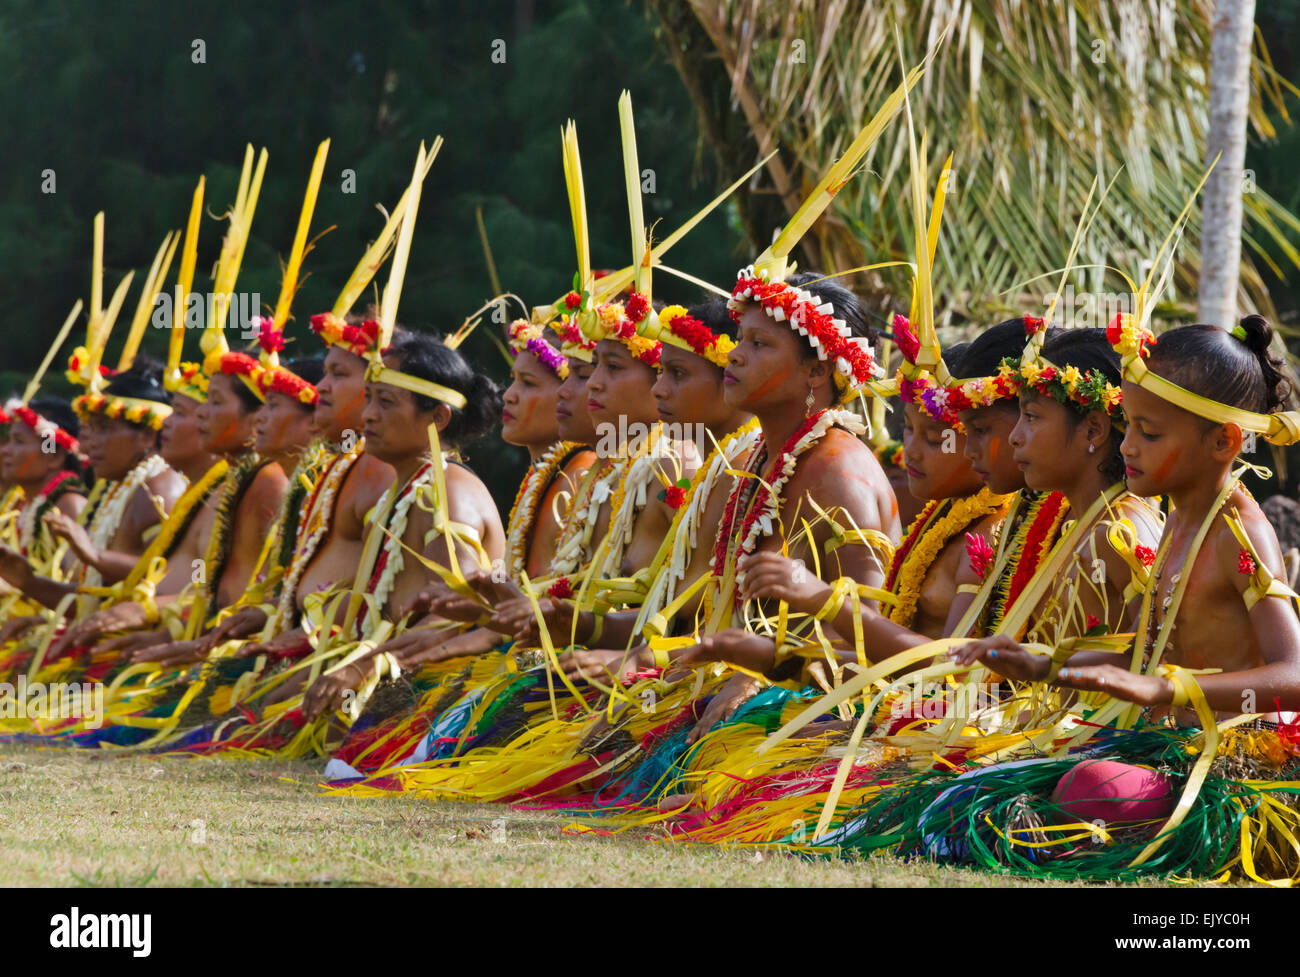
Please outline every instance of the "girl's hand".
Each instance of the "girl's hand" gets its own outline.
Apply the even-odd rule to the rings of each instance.
[[[1006,635],[995,635],[953,648],[949,653],[949,659],[964,665],[982,664],[1006,678],[1016,681],[1044,681],[1052,664],[1047,657],[1032,654]]]
[[[1126,669],[1111,665],[1094,665],[1078,668],[1062,668],[1054,684],[1086,691],[1101,691],[1115,698],[1145,706],[1166,705],[1172,704],[1174,693],[1173,681],[1166,678],[1133,673]]]
[[[207,636],[210,647],[215,647],[227,640],[248,637],[261,631],[267,620],[267,613],[259,607],[244,607],[232,614],[215,627]]]
[[[25,557],[17,551],[6,545],[0,544],[0,577],[20,591],[29,587],[35,575],[30,565]]]
[[[571,681],[590,678],[608,682],[611,675],[619,682],[630,680],[634,673],[647,666],[642,662],[640,649],[629,651],[600,649],[596,650],[573,650],[558,656],[558,662],[564,674]]]
[[[32,629],[44,623],[44,618],[35,615],[11,618],[0,627],[0,644],[8,643],[21,637]],[[49,656],[53,658],[58,656]]]
[[[739,628],[729,628],[704,638],[698,643],[672,656],[674,665],[691,666],[711,662],[724,662],[737,665],[755,671],[766,672],[775,666],[776,644],[771,638]]]
[[[819,610],[830,596],[832,588],[805,567],[803,563],[772,552],[759,552],[742,557],[737,568],[746,575],[741,590],[743,599],[761,599],[784,600],[793,611],[812,614]]]

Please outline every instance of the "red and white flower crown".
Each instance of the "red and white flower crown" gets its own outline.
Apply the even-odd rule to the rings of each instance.
[[[820,301],[816,295],[806,289],[780,281],[771,281],[765,271],[757,270],[751,265],[741,270],[728,303],[729,313],[737,322],[747,302],[757,302],[767,315],[778,322],[787,322],[794,331],[807,339],[820,360],[834,364],[834,379],[843,401],[859,393],[879,375],[869,340],[852,336],[846,322],[833,316],[834,309],[832,303]]]
[[[12,421],[20,421],[33,430],[41,439],[50,438],[57,445],[72,453],[79,451],[79,443],[77,438],[61,427],[44,417],[15,397],[4,404],[4,411]]]

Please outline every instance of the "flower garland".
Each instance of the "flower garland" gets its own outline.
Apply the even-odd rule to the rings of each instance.
[[[273,525],[278,527],[280,542],[275,565],[286,568],[291,560],[301,534],[302,517],[310,510],[302,505],[304,499],[308,497],[315,498],[315,490],[323,469],[333,464],[336,456],[322,440],[316,439],[311,443],[289,476],[289,485],[281,503],[280,510]]]
[[[365,357],[376,350],[380,331],[379,323],[373,320],[365,320],[359,325],[350,325],[331,313],[312,315],[310,322],[311,330],[324,342],[330,346],[339,346],[360,357]]]
[[[753,418],[738,429],[724,437],[704,461],[685,490],[685,500],[679,508],[667,535],[671,547],[666,563],[656,576],[642,604],[636,630],[640,632],[640,625],[672,602],[676,595],[676,587],[685,577],[686,569],[698,545],[698,534],[705,511],[717,484],[727,471],[746,464],[761,437],[761,428],[757,419]]]
[[[740,478],[733,488],[720,526],[710,567],[714,576],[722,576],[727,569],[730,543],[734,537],[740,540],[734,559],[753,553],[760,537],[770,534],[780,511],[781,491],[796,471],[799,457],[821,440],[832,427],[841,427],[856,435],[865,434],[865,427],[855,414],[846,410],[823,409],[806,418],[782,447],[764,482],[754,489],[755,479]],[[766,444],[760,439],[755,454],[756,466],[761,468],[767,459]],[[750,496],[744,518],[737,533],[736,522],[743,496]],[[737,582],[743,582],[743,572],[737,574]]]
[[[166,463],[158,454],[151,454],[131,469],[124,478],[112,484],[103,495],[87,527],[87,531],[92,545],[97,550],[107,549],[119,530],[123,516],[135,493],[144,483],[169,469]],[[86,586],[97,587],[103,583],[100,571],[91,566],[83,565],[82,570],[83,582]]]
[[[35,553],[38,536],[43,525],[41,517],[62,495],[80,491],[83,487],[74,472],[64,469],[54,474],[31,501],[24,506],[19,515],[19,529],[20,551],[25,556],[31,556],[35,561],[45,558]]]
[[[668,455],[672,445],[660,443],[664,439],[662,424],[655,423],[635,456],[630,459],[612,497],[609,522],[605,537],[608,544],[602,563],[595,571],[596,579],[608,579],[622,575],[622,563],[627,544],[631,541],[637,518],[648,500],[650,486],[659,478],[660,464]]]
[[[230,467],[226,473],[204,557],[206,571],[201,590],[206,604],[205,617],[218,597],[220,583],[230,556],[233,544],[235,515],[245,492],[262,468],[270,463],[250,452],[235,465]]]
[[[201,403],[206,401],[209,379],[203,372],[201,364],[193,362],[181,362],[175,379],[169,387],[173,392],[181,394]]]
[[[557,477],[577,453],[586,449],[581,443],[561,441],[555,444],[529,467],[521,483],[507,520],[505,565],[510,578],[518,581],[526,567],[526,560],[537,517],[537,506]]]
[[[79,395],[72,403],[73,410],[83,419],[92,414],[98,414],[113,420],[120,420],[156,431],[160,430],[165,420],[171,413],[171,407],[165,403],[130,397],[122,397],[95,392]]]
[[[538,361],[561,380],[567,379],[568,373],[568,359],[544,338],[544,328],[521,318],[510,322],[507,331],[508,343],[515,354],[526,352],[533,354]]]
[[[387,530],[370,577],[368,591],[373,595],[374,603],[366,618],[364,633],[370,633],[377,624],[396,580],[404,566],[402,540],[407,526],[410,508],[419,493],[433,482],[435,471],[433,462],[425,462],[412,476],[389,505],[393,493],[398,491],[395,484],[387,490],[388,496],[376,507],[376,512],[390,511],[383,528]],[[381,531],[377,525],[370,531]]]
[[[566,576],[574,573],[590,559],[591,538],[601,510],[602,503],[618,490],[611,490],[611,485],[619,484],[626,475],[630,462],[627,458],[613,457],[606,460],[598,471],[593,468],[581,486],[570,510],[570,516],[561,532],[549,571],[551,576]]]
[[[11,418],[20,421],[33,430],[43,439],[48,438],[68,452],[75,453],[79,451],[79,442],[72,434],[40,415],[26,404],[14,398],[5,403],[4,410]]]
[[[658,367],[662,348],[661,342],[647,338],[637,333],[637,326],[648,314],[648,303],[642,294],[632,291],[626,304],[615,302],[597,303],[592,311],[582,313],[579,320],[583,332],[588,338],[596,341],[611,340],[621,343],[633,357],[652,367]],[[632,312],[641,312],[641,304],[645,304],[646,312],[634,318]]]
[[[359,441],[350,451],[335,455],[316,482],[305,508],[306,518],[298,527],[296,544],[287,563],[276,608],[264,633],[273,636],[293,627],[296,616],[298,586],[305,571],[313,560],[333,521],[337,496],[348,474],[364,451],[364,441]]]
[[[1070,508],[1062,492],[1051,492],[1036,499],[1026,513],[1009,544],[1010,560],[992,595],[990,631],[996,630],[1008,610],[1012,607],[1054,545]]]
[[[663,340],[681,348],[688,349],[718,367],[725,368],[728,364],[728,357],[736,344],[729,336],[716,334],[698,319],[690,315],[685,308],[679,305],[672,305],[663,309],[658,315],[659,322],[667,327],[669,338]]]
[[[821,360],[832,362],[835,368],[835,383],[847,395],[855,394],[879,375],[869,341],[864,338],[853,337],[844,321],[833,316],[834,309],[832,303],[822,303],[811,291],[780,281],[768,281],[764,273],[757,273],[752,265],[740,271],[728,305],[729,314],[737,321],[747,302],[757,302],[766,314],[778,322],[786,321],[794,331],[806,338]]]
[[[1002,365],[1016,370],[1020,389],[1030,389],[1041,395],[1051,397],[1060,403],[1085,413],[1094,410],[1101,410],[1118,417],[1122,398],[1122,390],[1108,382],[1100,370],[1090,369],[1085,373],[1073,366],[1059,368],[1051,364],[1023,363],[1008,358]]]
[[[960,498],[929,502],[912,524],[905,539],[896,552],[884,587],[899,598],[887,613],[889,620],[909,628],[914,620],[924,582],[935,562],[949,544],[978,520],[1006,510],[1011,500],[1011,495],[995,495],[985,486],[973,495]]]

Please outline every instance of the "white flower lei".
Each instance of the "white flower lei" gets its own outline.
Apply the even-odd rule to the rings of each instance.
[[[592,534],[599,516],[601,503],[613,494],[611,487],[627,469],[628,459],[611,459],[607,471],[588,482],[590,488],[580,507],[573,511],[567,524],[549,570],[550,576],[566,576],[576,571],[588,555]]]
[[[617,509],[611,512],[606,538],[609,542],[602,564],[596,571],[596,579],[606,579],[621,576],[624,552],[633,535],[636,519],[647,503],[649,488],[658,481],[657,475],[661,462],[672,449],[671,439],[664,437],[661,423],[656,423],[637,454],[629,460],[619,490],[615,492]]]
[[[760,538],[770,535],[781,508],[781,491],[796,471],[799,457],[824,437],[832,427],[840,427],[858,436],[864,434],[866,429],[859,417],[851,411],[840,409],[827,409],[800,439],[784,455],[771,483],[771,490],[764,499],[763,508],[741,541],[737,557],[754,553]],[[744,583],[744,572],[737,572],[737,583]]]
[[[425,465],[402,489],[392,506],[390,515],[384,524],[388,529],[379,552],[385,556],[384,567],[372,591],[374,599],[373,607],[366,619],[365,633],[370,633],[377,625],[397,577],[404,566],[402,541],[407,525],[410,508],[419,493],[433,482],[436,471],[435,464],[431,462]],[[379,513],[387,511],[391,496],[387,495],[375,511]],[[382,531],[378,520],[370,531]],[[398,491],[395,484],[387,490],[390,494]],[[445,464],[445,454],[441,464]]]
[[[136,490],[148,480],[167,470],[168,466],[160,455],[152,454],[139,463],[122,479],[113,484],[97,507],[87,531],[93,547],[97,550],[107,548],[116,535],[127,507],[135,495]],[[93,566],[84,566],[83,585],[93,587],[102,585],[102,574]]]
[[[639,634],[646,620],[658,613],[675,599],[677,584],[684,579],[687,565],[698,545],[698,529],[711,495],[727,468],[733,468],[752,451],[761,436],[761,429],[756,418],[725,437],[711,452],[698,472],[690,490],[690,496],[678,514],[669,530],[671,551],[666,564],[654,580],[640,609],[634,632]]]
[[[560,465],[579,445],[575,442],[560,441],[555,444],[530,466],[524,477],[524,485],[508,520],[506,542],[506,569],[512,580],[519,580],[524,569],[531,535],[536,523],[536,507],[558,474]]]
[[[333,522],[335,498],[345,478],[364,450],[364,440],[360,440],[351,450],[339,456],[334,464],[324,476],[312,508],[307,512],[290,564],[285,573],[275,613],[269,620],[264,636],[269,638],[291,627],[296,600],[296,593],[303,574],[315,556],[320,544]]]

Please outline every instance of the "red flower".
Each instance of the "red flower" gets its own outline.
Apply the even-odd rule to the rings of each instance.
[[[1108,325],[1106,329],[1106,334],[1108,342],[1112,345],[1118,344],[1122,335],[1122,315],[1118,312]]]
[[[1144,567],[1149,567],[1153,565],[1156,555],[1155,550],[1149,547],[1139,544],[1134,548],[1134,553]]]
[[[670,508],[675,510],[679,508],[685,500],[686,494],[685,489],[679,486],[674,485],[667,488],[665,494],[665,502]]]
[[[900,314],[895,314],[893,321],[893,332],[894,338],[902,354],[909,363],[915,363],[919,352],[919,339],[914,333],[907,318]]]
[[[1248,550],[1243,547],[1239,551],[1237,567],[1238,573],[1246,575],[1253,574],[1257,568],[1254,560]]]
[[[1026,316],[1023,318],[1025,331],[1027,335],[1033,335],[1043,330],[1046,325],[1043,318],[1031,316]]]
[[[624,304],[625,313],[632,323],[639,323],[648,315],[650,308],[649,302],[644,294],[633,290]]]
[[[1040,380],[1049,382],[1056,379],[1057,373],[1055,368],[1050,366],[1043,369],[1039,375]]]
[[[1096,615],[1088,614],[1086,620],[1086,630],[1090,632],[1101,625],[1100,619]]]
[[[551,584],[547,591],[548,595],[553,598],[559,600],[572,598],[574,592],[570,580],[566,577],[560,577]]]
[[[581,305],[582,297],[577,291],[571,291],[564,297],[564,302],[566,307],[571,310],[577,310]]]
[[[994,553],[990,545],[982,534],[966,533],[966,550],[972,571],[982,579],[986,576],[993,562]]]

